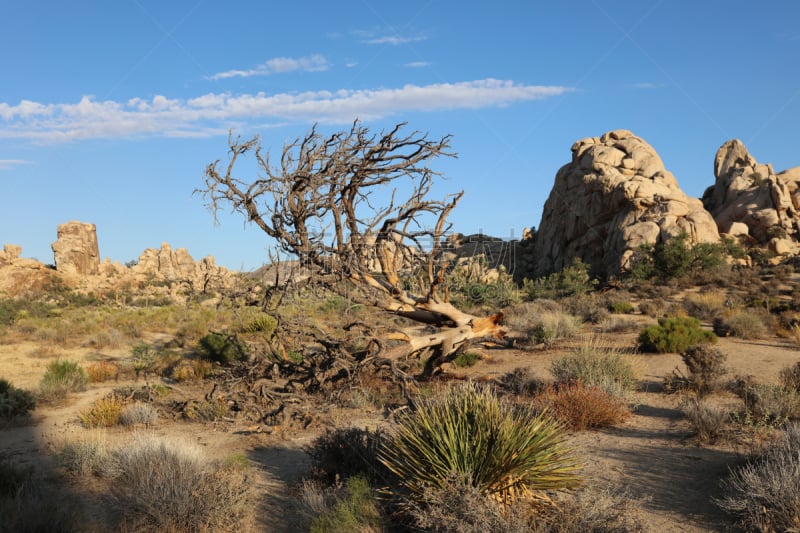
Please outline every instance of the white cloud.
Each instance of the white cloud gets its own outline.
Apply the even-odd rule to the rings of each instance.
[[[330,68],[330,64],[324,56],[317,54],[298,58],[279,57],[271,59],[251,69],[245,70],[231,70],[219,72],[207,78],[214,81],[236,77],[264,76],[279,73],[284,73],[296,71],[313,72],[328,70]]]
[[[7,170],[20,165],[31,164],[32,162],[27,160],[15,159],[0,159],[0,171]]]
[[[404,66],[411,68],[422,68],[431,66],[431,63],[426,61],[416,61],[414,62],[410,62],[405,64]]]
[[[472,81],[361,90],[313,91],[296,93],[252,94],[210,93],[185,100],[157,95],[151,99],[133,98],[125,102],[99,101],[90,96],[83,97],[77,104],[22,102],[15,106],[0,102],[0,138],[24,138],[41,143],[97,138],[146,137],[206,137],[226,132],[232,126],[269,122],[298,122],[349,123],[356,118],[371,120],[406,112],[437,111],[507,106],[517,102],[535,100],[561,95],[573,89],[567,87],[527,85],[497,79],[485,79]]]

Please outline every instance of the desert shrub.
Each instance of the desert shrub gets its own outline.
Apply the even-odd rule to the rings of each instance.
[[[146,403],[136,402],[124,406],[120,414],[119,423],[125,426],[143,425],[148,426],[156,422],[158,418],[158,412],[156,408]]]
[[[717,408],[711,405],[705,400],[701,398],[691,397],[687,397],[681,403],[681,410],[690,423],[698,438],[702,442],[710,442],[715,440],[720,434],[725,427],[730,418],[730,413],[726,410]]]
[[[665,301],[658,299],[654,300],[647,300],[640,303],[638,308],[643,315],[653,318],[660,318],[664,316],[668,313],[669,306]]]
[[[555,312],[546,312],[534,318],[527,333],[534,343],[549,346],[559,340],[569,338],[575,335],[580,327],[580,321],[575,317],[566,313],[557,311]]]
[[[589,322],[595,324],[599,324],[608,318],[610,314],[608,308],[607,302],[600,298],[594,293],[580,294],[564,298],[559,301],[562,308],[572,315],[578,317],[584,322]]]
[[[683,307],[687,314],[705,320],[712,320],[726,309],[726,296],[723,292],[717,291],[707,291],[709,292],[694,293],[688,294],[683,301]]]
[[[545,387],[544,382],[536,377],[533,369],[520,367],[503,375],[499,380],[500,387],[504,390],[516,395],[528,395],[537,393]]]
[[[780,381],[784,388],[795,391],[800,393],[800,361],[792,365],[781,369],[779,376]]]
[[[251,317],[241,326],[240,331],[244,333],[262,333],[268,336],[272,334],[277,326],[277,321],[275,317],[265,313],[261,313],[252,317]]]
[[[453,361],[454,366],[461,368],[462,367],[471,367],[475,365],[480,359],[480,355],[476,352],[463,352],[459,353]]]
[[[68,392],[78,392],[86,389],[89,379],[86,372],[77,362],[59,359],[48,364],[44,375],[40,383],[40,397],[45,400],[57,400],[65,398]]]
[[[725,365],[728,357],[717,348],[705,345],[696,345],[689,348],[680,354],[688,372],[688,376],[684,376],[674,371],[670,385],[668,379],[665,383],[665,391],[669,393],[684,389],[691,390],[701,396],[711,393],[719,389],[727,372]]]
[[[531,531],[531,519],[524,513],[526,505],[516,505],[505,508],[479,490],[468,476],[454,472],[447,477],[440,486],[428,486],[424,488],[419,502],[411,502],[407,512],[411,519],[415,530],[448,533],[483,533],[491,531],[509,533],[527,533]]]
[[[590,266],[577,257],[572,260],[571,264],[560,271],[546,277],[542,277],[532,280],[526,278],[523,282],[523,290],[528,300],[533,300],[539,298],[560,298],[568,296],[584,294],[592,290],[598,282],[592,279],[589,273]]]
[[[33,393],[16,387],[5,379],[0,378],[0,419],[8,419],[25,414],[34,409],[36,401]]]
[[[190,421],[213,421],[228,415],[228,405],[222,398],[215,398],[214,399],[197,401],[189,401],[183,411],[183,416]]]
[[[636,388],[636,381],[634,369],[630,362],[615,348],[603,345],[596,337],[586,341],[571,354],[554,360],[551,365],[550,369],[558,384],[566,384],[580,382],[587,386],[596,386],[616,395],[623,396]]]
[[[541,393],[533,398],[533,407],[538,410],[545,410],[556,419],[571,429],[580,430],[612,426],[622,422],[631,415],[624,399],[597,386],[587,386],[579,381],[548,387]]]
[[[631,314],[635,312],[635,308],[630,302],[624,301],[616,301],[609,304],[609,309],[612,313],[619,314]]]
[[[75,475],[84,476],[102,473],[109,453],[106,442],[101,434],[91,432],[87,435],[83,435],[77,439],[66,441],[59,448],[57,454],[59,461],[66,470]]]
[[[752,310],[737,310],[732,312],[726,313],[722,316],[714,319],[714,330],[717,335],[724,336],[733,336],[744,339],[757,339],[765,337],[768,331],[763,319],[758,313]]]
[[[741,394],[744,401],[747,414],[755,420],[772,425],[781,425],[788,420],[800,419],[800,393],[786,389],[780,385],[766,384],[750,384],[743,387]]]
[[[509,495],[518,491],[555,489],[575,486],[579,481],[577,464],[565,442],[566,436],[561,426],[545,414],[536,414],[527,407],[516,407],[499,399],[489,388],[467,382],[415,399],[415,410],[398,414],[397,424],[380,451],[380,460],[398,479],[399,486],[410,493],[412,499],[419,500],[428,486],[442,487],[453,472],[468,476],[474,486],[483,494]]]
[[[199,344],[199,353],[201,358],[223,364],[229,364],[247,359],[248,355],[247,349],[235,335],[230,335],[219,333],[209,333],[200,339]]]
[[[596,330],[603,333],[626,333],[638,331],[640,327],[638,322],[631,318],[613,315],[603,320],[597,325]]]
[[[365,476],[369,481],[376,481],[384,478],[386,472],[385,468],[378,459],[378,452],[382,443],[386,437],[385,433],[379,429],[373,430],[352,427],[328,430],[322,435],[316,438],[305,450],[312,459],[312,472],[314,477],[330,484],[339,479],[345,479],[359,475]]]
[[[712,332],[703,330],[698,319],[686,316],[671,316],[658,319],[658,324],[646,327],[640,334],[638,340],[640,349],[646,352],[665,353],[679,353],[696,344],[716,342],[716,335]]]
[[[189,361],[183,361],[174,367],[171,372],[171,377],[178,382],[189,381],[199,379],[204,379],[212,375],[214,370],[212,362],[200,359],[196,359]]]
[[[112,481],[109,501],[121,528],[127,531],[171,531],[194,532],[248,530],[256,504],[253,480],[249,470],[235,465],[227,466],[203,459],[197,449],[143,435],[134,435],[132,442],[113,451],[107,461],[106,474]]]
[[[83,425],[88,428],[105,427],[111,427],[117,425],[119,422],[122,410],[124,406],[124,400],[112,395],[96,400],[90,408],[80,413],[78,416]]]
[[[355,531],[367,533],[381,531],[381,518],[378,504],[366,477],[360,476],[354,476],[347,480],[344,487],[344,493],[338,497],[336,503],[313,520],[310,529],[311,533],[351,533]]]
[[[111,361],[107,361],[100,361],[90,364],[86,369],[90,382],[94,383],[106,381],[113,378],[117,379],[119,375],[119,368],[117,364]]]
[[[733,470],[723,482],[726,495],[716,502],[723,510],[738,517],[745,530],[766,532],[785,531],[795,531],[800,523],[800,429],[795,423],[788,426],[782,436],[761,455],[744,465]]]
[[[157,359],[157,354],[154,348],[148,344],[142,342],[133,346],[131,354],[131,363],[137,379],[138,379],[143,372],[145,379],[147,375],[155,370]]]

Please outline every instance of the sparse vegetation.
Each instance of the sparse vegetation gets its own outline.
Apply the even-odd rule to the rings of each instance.
[[[761,315],[756,310],[748,309],[744,309],[725,313],[714,320],[714,330],[717,335],[722,336],[733,336],[744,339],[759,339],[765,337],[768,332],[767,328]]]
[[[118,365],[112,361],[102,360],[103,361],[98,361],[89,365],[86,369],[90,382],[94,383],[106,381],[110,379],[118,379],[120,370]]]
[[[480,360],[481,356],[477,352],[467,351],[468,352],[463,352],[456,356],[456,357],[453,361],[454,366],[461,368],[462,367],[472,367]]]
[[[351,533],[355,531],[368,533],[381,531],[379,505],[366,477],[360,476],[349,477],[345,483],[344,488],[336,498],[335,503],[319,515],[312,521],[310,529],[311,533]]]
[[[666,353],[679,353],[696,344],[717,342],[716,335],[712,332],[702,329],[700,321],[695,318],[686,316],[672,316],[658,319],[658,325],[647,326],[640,334],[638,340],[640,349],[645,352]]]
[[[722,432],[730,418],[730,413],[726,410],[715,407],[706,400],[701,398],[693,397],[686,397],[681,403],[681,409],[684,415],[690,422],[692,427],[696,433],[698,438],[702,442],[713,442]]]
[[[683,375],[679,370],[673,371],[672,375],[666,377],[664,381],[664,389],[668,394],[682,390],[690,390],[702,397],[719,389],[727,372],[725,365],[727,356],[715,347],[706,345],[697,345],[688,348],[681,355],[688,372],[688,376]]]
[[[119,423],[125,426],[136,426],[140,425],[147,426],[151,425],[157,421],[158,417],[158,413],[157,409],[147,403],[135,402],[124,406],[119,417]]]

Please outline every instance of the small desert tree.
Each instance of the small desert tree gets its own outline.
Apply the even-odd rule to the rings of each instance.
[[[438,200],[427,198],[439,174],[428,167],[429,162],[440,156],[455,156],[450,150],[450,135],[435,140],[419,132],[404,133],[404,123],[376,136],[357,120],[350,129],[324,136],[314,126],[307,135],[285,145],[277,161],[271,161],[269,153],[263,151],[259,136],[245,141],[229,136],[229,161],[222,169],[219,159],[205,169],[205,187],[200,190],[216,218],[217,210],[228,206],[264,231],[284,251],[297,258],[312,281],[361,303],[436,328],[436,332],[419,337],[397,332],[389,337],[403,341],[401,345],[389,346],[384,339],[375,340],[382,356],[395,360],[415,353],[425,360],[429,372],[453,357],[470,341],[490,335],[503,337],[502,312],[483,318],[462,312],[448,301],[445,280],[446,265],[438,262],[444,234],[448,229],[446,219],[462,197],[463,192]],[[235,176],[238,161],[253,155],[260,175],[247,179]],[[383,194],[388,199],[380,206],[378,197]]]

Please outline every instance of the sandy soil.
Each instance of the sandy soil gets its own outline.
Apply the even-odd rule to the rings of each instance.
[[[641,516],[649,531],[666,532],[730,531],[732,523],[710,500],[721,493],[719,483],[731,466],[739,465],[748,449],[747,443],[728,443],[724,445],[699,445],[691,436],[688,422],[680,415],[678,395],[665,395],[660,390],[662,378],[683,365],[678,355],[633,355],[643,388],[634,398],[635,412],[623,425],[605,430],[577,433],[571,437],[584,455],[587,484],[615,483],[640,501]],[[259,485],[266,496],[259,514],[259,531],[295,531],[293,515],[287,513],[291,499],[289,487],[302,477],[310,462],[302,449],[324,430],[324,425],[315,425],[308,431],[251,432],[235,423],[223,421],[208,424],[162,421],[152,429],[155,433],[198,443],[212,456],[223,457],[238,452],[246,454],[260,469]],[[54,447],[72,434],[87,431],[79,425],[76,414],[119,384],[94,385],[62,404],[37,408],[29,420],[0,429],[0,457],[11,457],[34,464],[41,471],[57,480],[59,471],[52,456]],[[718,345],[727,356],[732,375],[752,376],[757,382],[777,382],[779,370],[800,360],[800,352],[787,341],[776,338],[748,342],[725,337]],[[479,376],[498,377],[518,367],[531,367],[537,376],[548,377],[550,361],[566,353],[570,346],[566,345],[552,351],[497,349],[483,351],[484,360],[468,370],[451,372]],[[20,387],[34,389],[54,354],[47,354],[36,343],[0,344],[0,375]],[[326,417],[328,427],[339,425],[374,426],[383,422],[382,412],[332,411]],[[58,351],[57,355],[88,363],[100,357],[122,359],[130,350],[105,350],[75,349]],[[635,334],[613,335],[614,342],[629,349],[634,346]],[[130,436],[128,429],[107,430],[108,439],[121,441]],[[714,396],[716,401],[736,405],[737,399],[725,393]]]

